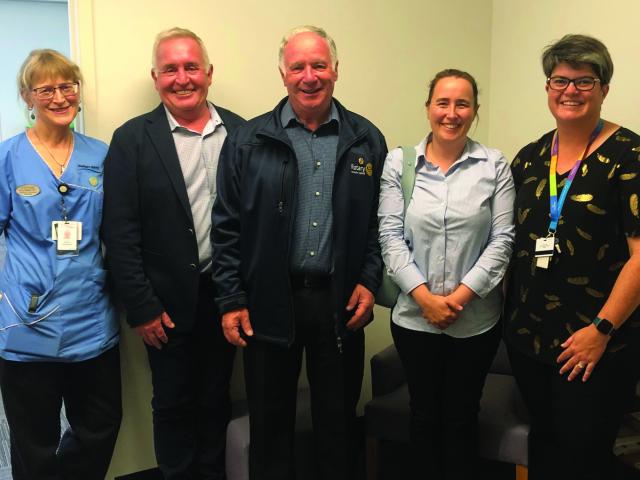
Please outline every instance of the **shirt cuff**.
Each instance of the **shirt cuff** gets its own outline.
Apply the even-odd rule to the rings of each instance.
[[[426,280],[423,274],[413,262],[393,274],[392,278],[403,292],[407,294],[420,285],[426,283]]]
[[[472,269],[464,276],[461,282],[473,291],[477,295],[481,298],[484,298],[492,291],[493,287],[486,279],[485,273],[481,271],[476,271],[476,269]]]

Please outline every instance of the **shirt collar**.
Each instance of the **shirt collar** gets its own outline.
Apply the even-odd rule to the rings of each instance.
[[[485,149],[482,148],[481,144],[468,137],[465,146],[461,155],[454,164],[458,164],[470,159],[481,160],[485,160],[488,158]],[[427,144],[431,141],[432,137],[431,131],[415,148],[418,155],[416,165],[421,161],[426,163],[425,153]]]
[[[283,106],[280,115],[281,122],[284,128],[288,128],[296,125],[304,126],[303,122],[301,122],[293,110],[289,100],[287,100]],[[329,118],[324,122],[320,125],[325,125],[333,121],[335,121],[339,126],[340,122],[339,114],[335,102],[331,101],[331,108]]]
[[[210,118],[205,126],[202,133],[203,136],[213,132],[220,125],[224,125],[222,119],[211,102],[207,102],[208,109],[210,113]],[[166,113],[171,133],[177,129],[181,129],[195,133],[201,134],[180,125],[165,105],[163,105]]]

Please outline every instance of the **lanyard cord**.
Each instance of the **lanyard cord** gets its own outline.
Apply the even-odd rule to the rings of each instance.
[[[603,129],[604,122],[600,119],[589,140],[580,158],[574,164],[570,172],[559,199],[557,193],[556,172],[557,168],[559,145],[559,139],[557,129],[554,135],[552,146],[550,167],[549,171],[550,201],[550,215],[549,234],[555,234],[563,206],[570,187],[582,162],[595,139]]]

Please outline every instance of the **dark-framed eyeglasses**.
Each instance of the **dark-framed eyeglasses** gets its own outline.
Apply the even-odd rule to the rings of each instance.
[[[561,76],[548,77],[546,82],[550,89],[558,91],[564,91],[572,83],[577,90],[582,91],[589,91],[593,90],[597,82],[601,82],[600,79],[588,76],[571,79]]]
[[[73,82],[71,83],[63,83],[56,86],[45,86],[32,89],[35,94],[36,98],[40,100],[48,100],[53,98],[56,90],[59,90],[62,95],[67,98],[73,97],[77,95],[79,90],[79,82]]]

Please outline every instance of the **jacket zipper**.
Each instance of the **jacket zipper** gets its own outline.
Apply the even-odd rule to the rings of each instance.
[[[285,186],[285,178],[287,166],[289,160],[285,159],[282,164],[281,183],[280,195],[278,205],[278,212],[281,217],[284,213]]]
[[[336,159],[336,165],[334,173],[334,184],[335,186],[336,175],[338,171],[338,167],[343,157],[350,148],[356,143],[366,136],[366,133],[361,132],[353,138],[351,140],[348,144],[344,145],[340,152],[337,152]],[[339,315],[333,313],[334,321],[334,330],[336,338],[336,345],[339,353],[342,354],[343,352],[343,340],[340,333],[340,320]],[[335,238],[335,232],[332,232],[332,237]],[[332,200],[332,208],[334,208],[333,204],[335,197]],[[335,224],[332,227],[333,230],[335,228]]]

